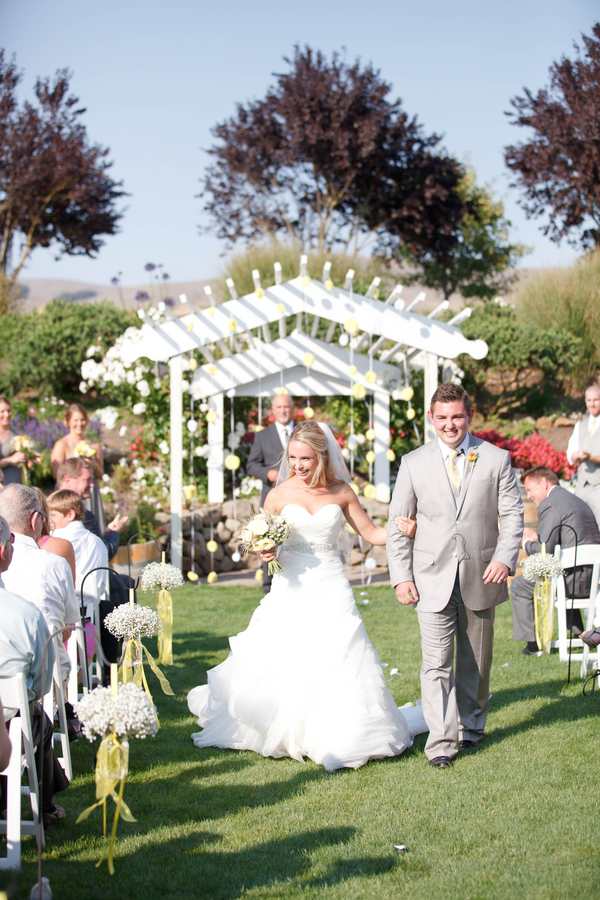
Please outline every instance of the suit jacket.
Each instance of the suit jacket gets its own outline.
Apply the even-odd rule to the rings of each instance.
[[[387,551],[392,586],[407,581],[414,581],[420,598],[418,606],[427,611],[441,611],[448,603],[459,570],[461,594],[466,607],[475,610],[490,608],[508,599],[507,583],[483,585],[483,573],[492,560],[502,562],[514,573],[523,532],[523,504],[508,453],[471,435],[468,454],[479,454],[471,464],[466,459],[458,499],[453,491],[437,438],[403,457],[389,512]],[[413,542],[396,528],[395,519],[399,515],[417,518],[417,531]]]
[[[275,469],[279,470],[285,450],[282,444],[277,428],[274,424],[257,433],[248,458],[246,470],[249,475],[264,481],[260,501],[262,507],[270,490],[275,484],[267,479],[267,474],[270,469]]]
[[[570,527],[561,528],[556,526],[565,525],[571,526],[576,531],[578,544],[600,544],[600,531],[594,514],[587,503],[562,487],[556,485],[551,492],[538,506],[538,541],[526,541],[524,547],[528,554],[541,552],[541,542],[546,543],[546,551],[552,554],[557,545],[566,548],[575,547],[575,537]],[[588,596],[591,584],[592,566],[577,566],[575,574],[575,598]],[[572,595],[574,569],[569,569],[565,578],[567,595]]]

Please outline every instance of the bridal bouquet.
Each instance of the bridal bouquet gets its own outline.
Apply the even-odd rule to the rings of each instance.
[[[24,453],[27,461],[21,464],[22,474],[22,480],[24,485],[28,485],[28,469],[27,462],[36,459],[39,454],[35,442],[29,437],[25,435],[15,435],[11,442],[11,449],[13,453],[18,452]]]
[[[74,456],[83,458],[90,459],[96,455],[96,449],[88,442],[84,440],[80,440],[76,446],[74,452]]]
[[[273,514],[262,508],[259,513],[247,521],[241,531],[240,536],[242,542],[241,549],[244,555],[250,552],[266,552],[279,546],[289,537],[290,527],[282,516]],[[276,559],[268,563],[268,571],[269,575],[282,572],[283,568]]]

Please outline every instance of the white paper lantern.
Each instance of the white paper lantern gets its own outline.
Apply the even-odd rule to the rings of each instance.
[[[234,563],[238,563],[241,559],[241,556],[239,552],[235,551],[232,555],[231,558]]]
[[[232,388],[227,391],[227,397],[230,398],[234,398],[236,395],[236,389],[234,388]]]
[[[198,428],[198,423],[195,419],[192,419],[188,420],[187,425],[188,430],[191,434],[195,434]]]
[[[340,346],[344,347],[348,345],[349,341],[349,337],[347,333],[342,333],[339,339],[339,342]]]
[[[376,560],[371,557],[370,557],[366,559],[365,564],[365,568],[369,570],[376,568]]]
[[[358,449],[359,443],[355,435],[350,435],[347,441],[347,447],[351,452],[355,452]]]

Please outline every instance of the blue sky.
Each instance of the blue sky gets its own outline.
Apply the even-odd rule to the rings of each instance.
[[[216,275],[225,247],[210,235],[198,235],[198,225],[204,222],[201,201],[195,198],[207,158],[202,149],[211,145],[210,127],[234,113],[236,103],[262,96],[296,42],[330,52],[346,48],[347,58],[374,62],[410,114],[416,114],[426,130],[444,134],[444,145],[453,155],[468,157],[482,182],[492,182],[514,226],[513,237],[535,248],[524,266],[569,265],[577,256],[568,245],[554,246],[519,209],[503,163],[503,147],[525,137],[504,116],[511,98],[526,86],[535,91],[547,83],[549,65],[564,54],[573,56],[573,43],[599,19],[598,4],[589,0],[507,0],[503,2],[374,0],[368,3],[351,0],[306,0],[299,4],[260,0],[241,2],[105,0],[100,4],[76,0],[5,0],[0,6],[1,44],[25,72],[22,96],[28,96],[35,78],[67,66],[73,73],[72,88],[87,108],[85,120],[91,140],[110,147],[114,177],[124,180],[127,210],[118,235],[108,239],[96,259],[55,256],[55,251],[35,251],[24,275],[36,278],[67,278],[105,284],[120,270],[126,285],[145,281],[144,263],[163,263],[173,280],[196,280]]]

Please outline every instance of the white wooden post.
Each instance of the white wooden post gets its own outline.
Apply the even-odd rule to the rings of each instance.
[[[424,356],[425,360],[424,369],[424,426],[425,442],[432,440],[436,437],[434,429],[429,419],[428,414],[431,398],[438,386],[438,359],[437,355],[425,351]]]
[[[177,568],[182,569],[183,553],[182,518],[183,514],[183,460],[182,456],[183,440],[182,356],[178,355],[169,359],[170,374],[170,496],[171,518],[171,563]]]
[[[224,446],[224,424],[223,420],[224,410],[224,396],[222,392],[211,396],[208,400],[210,410],[216,413],[216,421],[208,423],[208,442],[209,446],[208,467],[208,503],[213,504],[223,503],[224,499],[224,466],[223,462]]]
[[[374,466],[374,481],[377,493],[376,499],[387,504],[390,500],[390,464],[387,458],[387,452],[390,448],[390,419],[389,398],[388,394],[375,393],[373,400],[373,425],[375,433],[374,444],[375,459]]]

